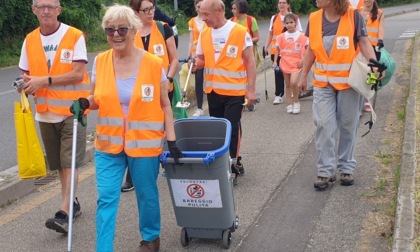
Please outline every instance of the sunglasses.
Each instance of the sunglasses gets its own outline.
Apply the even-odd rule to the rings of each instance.
[[[113,37],[115,33],[116,30],[118,34],[123,37],[127,35],[128,31],[131,28],[126,27],[122,27],[115,29],[116,28],[107,27],[104,29],[107,36],[109,36]]]

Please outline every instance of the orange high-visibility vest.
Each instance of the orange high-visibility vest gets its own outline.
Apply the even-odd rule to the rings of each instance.
[[[192,18],[191,18],[188,23],[189,27],[192,27],[193,37],[193,44],[191,50],[192,55],[195,55],[196,53],[196,49],[200,32],[196,23],[195,20],[196,17]],[[207,26],[205,22],[203,22],[203,26],[202,29],[206,28]]]
[[[166,72],[168,71],[169,67],[169,55],[164,35],[160,32],[158,27],[156,21],[153,20],[152,26],[150,34],[149,41],[148,52],[149,52],[163,59],[163,67]],[[142,36],[141,32],[138,30],[134,41],[134,45],[140,48],[144,49],[144,46],[141,38]],[[169,90],[170,91],[174,90],[173,89],[173,83],[171,83]]]
[[[232,29],[217,61],[215,61],[212,34],[212,28],[207,28],[202,31],[201,38],[201,43],[205,60],[204,73],[205,73],[204,86],[205,93],[211,93],[212,90],[220,95],[237,96],[244,96],[247,92],[248,79],[246,69],[242,59],[243,50],[245,41],[245,37],[247,32],[246,28],[236,23]]]
[[[371,18],[369,18],[366,24],[367,34],[368,32],[368,38],[372,46],[376,46],[378,42],[379,38],[379,33],[380,19],[383,13],[384,12],[380,9],[379,8],[377,18],[376,20],[372,22]]]
[[[120,104],[117,90],[113,64],[113,49],[97,55],[96,66],[96,80],[94,96],[94,100],[99,107],[96,127],[97,137],[95,141],[95,147],[102,152],[114,154],[118,154],[124,150],[127,155],[131,157],[154,157],[159,155],[162,151],[164,136],[164,113],[161,107],[160,98],[160,86],[162,63],[160,58],[149,53],[144,54],[132,94],[127,117],[126,118]]]
[[[349,7],[345,14],[341,16],[340,21],[331,51],[330,56],[328,56],[323,45],[322,34],[322,21],[323,9],[310,14],[309,21],[310,26],[309,35],[310,46],[315,56],[313,85],[319,87],[326,87],[329,83],[337,90],[349,89],[351,87],[347,84],[351,65],[356,53],[354,42],[354,35],[355,27],[354,16],[355,8]]]
[[[255,17],[248,15],[244,15],[246,16],[246,20],[245,20],[244,24],[240,24],[246,27],[249,34],[251,38],[251,40],[254,36],[253,37],[252,24],[252,20],[256,18]],[[238,23],[237,17],[233,17],[232,16],[231,21],[234,22]]]
[[[39,27],[27,35],[26,40],[26,48],[29,66],[29,73],[33,76],[52,76],[64,74],[73,70],[73,63],[72,58],[75,45],[83,33],[79,30],[70,26],[69,28],[58,46],[54,60],[49,71],[47,62],[42,45],[40,29]],[[68,108],[72,105],[73,101],[81,97],[88,97],[91,89],[89,77],[85,70],[83,80],[80,82],[72,84],[56,86],[52,85],[41,89],[36,92],[34,98],[36,105],[36,111],[39,113],[43,113],[49,111],[56,114],[62,115],[73,116]],[[88,110],[84,113],[87,114]]]
[[[273,56],[276,52],[276,48],[277,36],[281,34],[282,33],[284,28],[280,13],[279,13],[275,15],[272,27],[272,34],[273,34],[271,42],[271,53]]]
[[[288,73],[301,71],[298,67],[298,63],[302,60],[305,49],[305,45],[307,44],[308,38],[304,34],[300,33],[299,37],[294,41],[286,41],[286,33],[281,33],[277,38],[277,44],[280,50],[281,58],[280,63],[280,67],[284,73]]]

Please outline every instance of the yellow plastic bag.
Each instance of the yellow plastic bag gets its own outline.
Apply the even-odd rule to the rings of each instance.
[[[180,72],[179,73],[179,77],[180,81],[179,82],[181,90],[184,90],[185,84],[189,85],[187,87],[186,94],[187,100],[192,101],[192,100],[196,100],[195,89],[195,77],[192,73],[187,84],[186,81],[188,74],[189,69],[188,68],[188,63],[184,63],[181,68]]]
[[[21,179],[28,179],[46,176],[46,165],[44,155],[42,149],[36,130],[34,120],[29,101],[22,89],[21,96],[21,102],[15,102],[15,122],[17,154],[18,174]]]

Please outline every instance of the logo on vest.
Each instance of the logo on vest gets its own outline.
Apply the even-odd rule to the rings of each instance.
[[[142,86],[142,101],[145,102],[153,102],[154,86],[150,84],[145,84],[143,85]]]
[[[162,44],[157,44],[153,46],[154,54],[154,55],[159,56],[164,56],[165,52],[164,54],[164,48]]]
[[[70,64],[72,63],[73,55],[73,50],[67,49],[62,49],[60,53],[60,63],[66,64]]]
[[[350,45],[349,38],[348,36],[337,36],[336,41],[338,51],[339,50],[345,50],[349,49]]]
[[[238,47],[236,46],[228,45],[227,51],[226,55],[227,57],[236,58],[238,53]]]

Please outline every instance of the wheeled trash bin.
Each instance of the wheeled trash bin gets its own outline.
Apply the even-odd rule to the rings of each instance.
[[[231,126],[229,121],[223,118],[205,117],[198,117],[175,120],[176,144],[185,157],[180,159],[181,165],[175,165],[170,153],[165,149],[160,157],[162,163],[164,167],[178,226],[182,227],[181,234],[181,244],[186,247],[193,238],[222,239],[224,248],[229,248],[231,243],[231,234],[238,226],[233,189],[233,177],[230,168],[232,161],[229,155],[229,148],[231,132]]]

